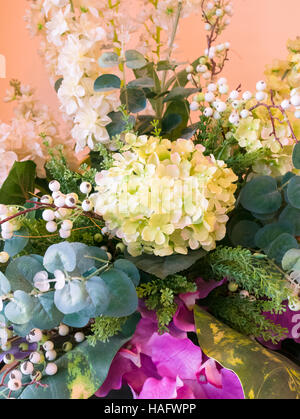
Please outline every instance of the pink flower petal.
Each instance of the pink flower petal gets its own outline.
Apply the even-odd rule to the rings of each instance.
[[[177,390],[184,385],[181,379],[177,376],[175,379],[167,377],[163,377],[160,381],[154,378],[148,378],[145,382],[143,388],[141,392],[137,398],[140,399],[177,399]]]

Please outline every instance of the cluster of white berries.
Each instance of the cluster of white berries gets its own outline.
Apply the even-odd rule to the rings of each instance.
[[[231,22],[230,16],[231,17],[232,17],[234,12],[233,10],[233,6],[231,2],[223,2],[219,0],[212,0],[214,1],[209,1],[206,5],[205,9],[205,13],[209,21],[205,25],[205,30],[210,31],[215,23],[217,19],[224,18],[223,25],[228,26]]]
[[[31,330],[26,339],[28,343],[38,343],[38,349],[30,353],[29,358],[21,363],[20,368],[12,370],[9,375],[9,380],[7,384],[9,390],[14,391],[21,390],[23,376],[30,376],[33,383],[39,382],[42,378],[44,374],[51,376],[55,375],[58,370],[57,364],[52,361],[55,361],[57,357],[57,352],[53,341],[49,340],[43,334],[41,330],[37,328]],[[63,324],[62,324],[56,329],[59,336],[65,337],[69,335],[70,331],[69,327]],[[82,343],[85,339],[85,335],[81,332],[76,332],[74,335],[74,339],[75,343]],[[15,359],[14,355],[8,352],[3,359],[4,363],[8,365],[13,363]],[[63,352],[69,352],[74,347],[71,341],[63,342],[62,349]],[[12,336],[10,329],[5,329],[5,331],[8,336]],[[29,345],[23,344],[22,349],[26,351]],[[38,368],[39,366],[43,368]]]
[[[300,119],[300,89],[298,88],[294,88],[296,89],[292,89],[290,94],[290,98],[282,101],[281,106],[284,110],[292,110],[293,107],[294,114],[294,116],[298,119]]]
[[[73,210],[80,208],[87,213],[93,209],[93,203],[87,198],[92,190],[92,185],[88,182],[82,182],[80,186],[80,191],[86,195],[86,199],[80,203],[77,193],[71,193],[64,195],[60,190],[60,182],[54,180],[49,183],[49,188],[52,192],[52,196],[48,195],[44,195],[41,199],[41,203],[50,205],[54,204],[56,208],[55,210],[49,209],[44,210],[42,216],[47,223],[46,228],[48,232],[53,233],[57,231],[60,226],[59,232],[60,238],[66,239],[70,237],[73,226],[73,221],[67,218],[72,214]]]
[[[246,91],[242,94],[237,90],[230,91],[228,83],[226,78],[221,78],[215,83],[211,83],[206,87],[206,91],[202,93],[202,92],[196,95],[190,105],[191,111],[196,111],[200,109],[200,107],[204,107],[203,114],[207,117],[211,117],[218,121],[225,112],[229,122],[234,125],[238,125],[241,119],[245,119],[250,115],[250,111],[246,107],[248,102],[255,97],[258,102],[268,99],[268,95],[265,91],[267,87],[266,83],[263,81],[259,81],[256,86],[256,93],[254,96],[250,91]],[[222,96],[226,95],[225,98]]]

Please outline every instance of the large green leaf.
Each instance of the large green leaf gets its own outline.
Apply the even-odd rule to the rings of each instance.
[[[186,98],[195,93],[199,92],[199,89],[197,88],[188,88],[180,87],[176,87],[170,91],[164,99],[164,102],[167,102],[177,100],[181,100]]]
[[[65,286],[60,290],[55,290],[54,300],[55,304],[59,311],[65,314],[72,314],[79,311],[83,310],[88,304],[88,300],[89,296],[86,289],[84,281],[74,279],[67,282]]]
[[[106,126],[107,131],[111,139],[117,135],[122,133],[126,128],[127,124],[124,119],[122,112],[110,112],[108,115],[112,122]],[[128,120],[132,123],[133,127],[135,123],[135,118],[131,115]]]
[[[287,359],[277,353],[271,352],[253,340],[239,333],[225,325],[208,313],[197,306],[194,311],[195,317],[197,335],[200,346],[207,356],[213,358],[225,367],[235,372],[238,376],[243,386],[245,397],[249,399],[300,399],[300,368]]]
[[[5,275],[0,271],[0,296],[6,295],[6,294],[10,293],[11,289],[10,283],[9,282]]]
[[[126,253],[126,258],[130,260],[136,267],[143,271],[153,275],[161,279],[163,279],[170,275],[183,271],[189,268],[201,258],[205,256],[206,252],[202,249],[198,250],[192,251],[185,255],[175,254],[170,256],[162,257],[151,255],[144,254],[138,257],[133,257],[127,254]]]
[[[54,273],[56,269],[57,270],[72,272],[76,269],[76,255],[75,251],[70,243],[66,242],[55,244],[49,247],[46,252],[44,256],[44,265],[48,272]]]
[[[87,399],[94,395],[106,379],[112,361],[119,349],[130,340],[134,332],[140,317],[137,313],[130,317],[123,327],[122,332],[118,335],[111,338],[109,342],[105,343],[98,342],[94,348],[86,341],[76,346],[74,350],[65,354],[55,362],[58,367],[58,371],[56,375],[52,376],[45,376],[42,381],[43,387],[33,385],[23,387],[21,391],[13,396],[22,399]],[[6,376],[5,383],[9,380]]]
[[[0,190],[0,204],[11,205],[23,205],[26,200],[30,198],[30,192],[34,192],[35,181],[36,173],[36,166],[34,162],[30,161],[24,162],[15,162]]]
[[[259,214],[268,214],[277,210],[280,208],[282,202],[282,198],[277,186],[277,182],[274,178],[267,176],[260,176],[253,179],[245,185],[241,192],[240,197],[240,201],[243,207],[252,212],[255,212]]]
[[[300,210],[292,207],[293,206],[288,205],[281,213],[279,217],[279,221],[284,221],[288,220],[289,224],[291,224],[294,228],[295,235],[298,236],[300,235]]]

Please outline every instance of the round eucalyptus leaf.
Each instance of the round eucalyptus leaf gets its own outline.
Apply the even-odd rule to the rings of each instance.
[[[125,89],[122,89],[120,97],[122,104],[127,105],[127,101],[128,103],[128,111],[133,113],[137,113],[140,112],[146,108],[147,102],[145,94],[142,89],[136,88],[129,88]]]
[[[111,269],[103,273],[101,277],[107,286],[109,292],[109,296],[110,300],[107,309],[103,315],[117,317],[123,317],[128,316],[136,311],[138,306],[138,299],[137,295],[136,290],[133,283],[125,273],[119,270],[115,269]]]
[[[114,262],[114,268],[119,270],[125,273],[132,281],[135,286],[138,286],[140,282],[140,275],[139,271],[133,263],[128,260],[124,259],[119,259]]]
[[[11,289],[11,287],[10,283],[4,274],[0,271],[0,296],[6,295],[6,294],[10,293]]]
[[[54,300],[56,306],[58,310],[65,314],[71,314],[83,310],[88,304],[88,300],[89,296],[86,290],[84,281],[78,280],[72,280],[67,282],[63,289],[55,291]]]
[[[104,74],[97,78],[94,84],[94,91],[97,92],[106,92],[120,89],[121,85],[121,81],[120,78],[115,75],[111,74]]]
[[[119,57],[116,53],[112,52],[104,52],[101,56],[98,61],[100,67],[107,68],[113,67],[119,64]]]
[[[297,249],[298,247],[298,243],[296,239],[291,235],[287,233],[282,233],[284,234],[279,235],[270,245],[267,250],[267,254],[269,258],[273,259],[279,264],[280,264],[286,252],[291,249]]]
[[[282,266],[285,271],[300,271],[300,249],[291,249],[287,251],[283,257],[282,262]]]
[[[14,237],[9,240],[5,240],[4,251],[6,252],[12,257],[16,256],[19,253],[25,248],[29,240],[26,236],[28,236],[28,234],[27,230],[23,229],[22,229],[17,232],[14,232]],[[25,236],[25,237],[21,237],[21,236]]]
[[[33,279],[36,273],[45,270],[43,266],[35,257],[27,256],[23,256],[18,258],[11,261],[6,270],[5,274],[10,283],[12,291],[21,290],[28,292],[33,291]]]
[[[129,50],[125,52],[125,54],[126,64],[128,68],[133,69],[139,69],[145,66],[146,66],[147,62],[143,55],[139,52],[135,50]]]
[[[277,186],[277,182],[274,178],[267,176],[260,176],[253,179],[245,185],[241,192],[240,197],[240,201],[242,206],[249,211],[254,212],[260,214],[268,214],[278,210],[282,203],[282,198]]]
[[[134,87],[145,88],[153,88],[155,87],[155,83],[153,79],[149,77],[143,77],[141,78],[137,78],[137,79],[130,82],[127,85],[128,88]]]
[[[275,239],[279,236],[284,233],[288,233],[294,235],[295,231],[294,226],[287,221],[276,222],[278,223],[267,224],[257,232],[255,238],[255,243],[257,247],[261,249],[266,250]]]
[[[44,266],[48,272],[54,273],[56,269],[57,270],[72,272],[76,269],[76,254],[71,244],[67,242],[62,242],[62,243],[51,245],[47,250],[44,256]]]
[[[35,303],[33,297],[29,295],[23,291],[19,290],[14,292],[13,301],[9,302],[5,308],[5,315],[9,321],[18,325],[22,325],[28,323],[32,319]]]
[[[300,169],[300,143],[298,143],[294,146],[292,158],[293,164],[296,169]]]
[[[287,192],[287,197],[290,204],[295,208],[300,209],[300,176],[294,176],[290,181],[288,185]]]
[[[42,329],[46,329],[50,330],[57,326],[61,323],[64,316],[56,307],[54,303],[54,292],[50,292],[41,295],[37,297],[32,319],[31,322],[33,323],[34,327]]]
[[[103,314],[106,310],[109,304],[110,298],[110,293],[106,284],[102,278],[96,276],[86,281],[86,289],[89,296],[91,304],[94,309],[93,317],[97,317]]]
[[[251,248],[255,247],[255,236],[256,232],[260,229],[259,225],[253,221],[247,220],[243,220],[235,224],[235,225],[232,229],[230,236],[232,243],[236,246],[250,247]]]
[[[285,220],[294,227],[294,233],[297,237],[298,236],[300,235],[300,209],[297,209],[289,205],[281,212],[281,213],[279,217],[279,221],[285,221]]]
[[[71,314],[69,314],[65,315],[62,321],[64,325],[65,324],[71,327],[79,328],[83,328],[84,327],[88,324],[91,317],[85,309]]]

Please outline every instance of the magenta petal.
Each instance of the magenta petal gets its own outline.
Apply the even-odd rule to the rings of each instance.
[[[194,317],[193,311],[188,310],[186,306],[181,302],[179,300],[178,307],[178,308],[173,318],[173,322],[176,327],[181,330],[187,332],[195,332],[195,328]]]
[[[200,384],[207,383],[208,383],[218,388],[222,388],[222,377],[221,373],[218,369],[215,360],[211,359],[208,359],[201,367],[198,373],[197,374],[197,379]]]
[[[203,299],[207,297],[210,293],[213,290],[218,287],[222,285],[227,281],[226,278],[218,282],[213,280],[209,281],[205,281],[201,278],[198,278],[196,281],[198,289],[199,295],[199,299]]]
[[[180,378],[178,377],[175,379],[167,377],[163,377],[160,381],[154,378],[148,378],[145,382],[142,390],[137,399],[176,399],[177,395],[177,390],[184,385]]]
[[[124,358],[119,352],[115,357],[110,367],[108,375],[106,379],[100,388],[95,394],[98,397],[104,397],[112,390],[117,390],[121,389],[123,376],[125,373],[131,370],[131,361]]]
[[[174,378],[178,376],[182,379],[196,379],[196,374],[200,369],[202,361],[202,352],[200,348],[192,343],[189,339],[178,339],[166,333],[163,335],[154,334],[149,343],[152,345],[152,358],[157,368],[158,373],[163,377],[165,376]]]
[[[203,388],[208,398],[211,399],[245,399],[243,388],[239,379],[237,375],[233,371],[223,368],[221,371],[222,384],[222,388],[218,388],[208,382],[206,385],[202,385],[202,390]]]
[[[200,297],[200,295],[199,291],[195,291],[197,292],[193,292],[182,294],[179,295],[180,298],[184,303],[189,310],[192,310],[196,302]]]

